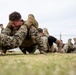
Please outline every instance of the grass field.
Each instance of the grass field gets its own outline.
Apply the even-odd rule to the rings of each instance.
[[[19,53],[15,52],[17,53],[6,53],[8,54],[4,56],[0,56],[0,75],[76,75],[76,54],[69,54],[55,53],[51,53],[50,55],[50,53],[45,55],[39,54],[30,54],[24,55],[23,53]]]

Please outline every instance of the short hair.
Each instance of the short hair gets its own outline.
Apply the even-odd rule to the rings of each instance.
[[[0,26],[3,26],[3,24],[0,24]]]
[[[13,13],[9,14],[9,20],[13,21],[17,21],[17,20],[21,19],[21,14],[20,13],[15,11],[16,12],[11,12]]]
[[[38,32],[41,33],[43,33],[43,29],[42,28],[38,28]]]

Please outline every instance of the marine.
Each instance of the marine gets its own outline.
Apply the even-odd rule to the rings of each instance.
[[[73,47],[72,39],[70,38],[69,38],[67,43],[64,45],[63,50],[62,48],[63,53],[71,53],[72,52],[74,48]]]
[[[29,14],[28,17],[29,18],[25,21],[24,22],[21,18],[21,14],[20,13],[15,11],[16,12],[12,12],[9,16],[9,22],[7,26],[3,31],[1,35],[0,33],[0,47],[2,47],[3,54],[4,53],[6,53],[7,49],[10,49],[14,48],[19,47],[24,54],[26,54],[26,50],[27,51],[30,53],[34,53],[36,49],[36,46],[37,44],[40,52],[41,53],[43,54],[44,46],[43,47],[43,42],[42,42],[37,30],[38,26],[38,23],[35,18],[33,14]]]
[[[76,53],[76,38],[73,38],[74,42],[73,47],[74,50],[71,52]]]

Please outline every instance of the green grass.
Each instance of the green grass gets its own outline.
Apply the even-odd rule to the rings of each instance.
[[[11,53],[13,54],[6,53],[8,54],[4,56],[0,56],[0,75],[76,75],[76,54],[68,54],[54,53],[50,53],[45,55],[39,54],[29,54],[25,55],[22,53]]]

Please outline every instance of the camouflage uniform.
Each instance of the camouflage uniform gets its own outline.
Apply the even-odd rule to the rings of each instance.
[[[76,38],[72,39],[74,40],[73,49],[74,47],[73,53],[76,53]]]
[[[69,40],[68,38],[68,43],[65,44],[62,50],[64,54],[65,53],[71,53],[73,50],[73,45],[70,38]]]
[[[20,47],[21,51],[26,54],[26,50],[27,51],[30,53],[34,53],[36,49],[36,45],[38,45],[38,46],[40,53],[42,53],[44,49],[44,47],[40,37],[39,36],[37,29],[32,25],[31,26],[29,22],[29,20],[27,20],[24,25],[23,25],[19,28],[17,29],[19,30],[12,30],[12,27],[9,23],[6,28],[3,32],[3,34],[0,34],[0,45],[4,50],[5,51],[7,50],[5,49],[17,48],[15,47]],[[30,26],[29,27],[26,25],[30,25]]]
[[[45,50],[44,48],[44,52],[48,52],[49,50],[48,38],[45,34],[44,36],[41,36],[41,39],[43,43]]]
[[[54,45],[51,46],[51,49],[48,42],[48,36],[46,35],[42,36],[41,35],[41,39],[43,43],[45,50],[44,48],[44,52],[49,53],[50,51],[50,53],[54,52]]]
[[[21,45],[21,44],[24,39],[25,36],[26,38],[27,32],[27,27],[24,25],[22,25],[19,29],[14,35],[15,36],[10,37],[12,36],[8,36],[5,34],[0,34],[0,48],[1,46],[4,51],[6,50],[4,49],[8,49],[15,48]],[[9,32],[11,32],[10,29]],[[7,30],[7,29],[6,28],[6,30]]]
[[[76,53],[76,44],[75,42],[73,46],[74,50],[71,52]]]

